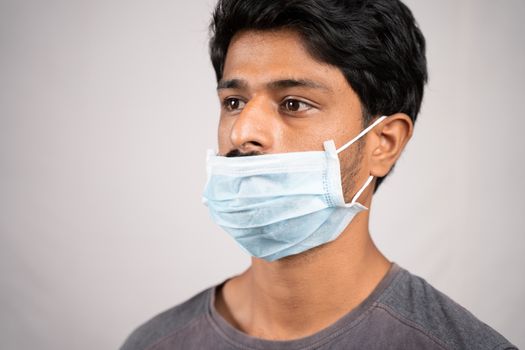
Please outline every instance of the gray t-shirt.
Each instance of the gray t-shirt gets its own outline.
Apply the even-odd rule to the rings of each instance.
[[[208,289],[181,304],[158,315],[138,328],[128,338],[120,350],[150,350],[173,349],[195,350],[252,349],[263,350],[360,349],[407,349],[517,349],[498,333],[477,319],[472,314],[430,285],[424,280],[393,264],[391,269],[371,294],[358,306],[333,324],[313,335],[296,340],[286,341],[270,341],[249,336],[236,329],[224,320],[214,307],[215,290],[223,284]]]

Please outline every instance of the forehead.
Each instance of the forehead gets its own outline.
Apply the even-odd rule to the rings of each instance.
[[[311,56],[304,45],[299,34],[291,30],[282,29],[269,31],[243,31],[238,33],[233,37],[228,49],[224,67],[222,80],[234,79],[238,78],[243,79],[255,84],[259,82],[263,83],[271,80],[292,78],[297,79],[306,79],[332,86],[339,84],[347,84],[340,70],[336,67],[320,61]]]

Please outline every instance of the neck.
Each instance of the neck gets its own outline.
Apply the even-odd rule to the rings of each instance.
[[[241,330],[251,335],[263,338],[284,340],[298,338],[310,335],[330,325],[361,303],[374,289],[390,268],[390,264],[374,245],[368,232],[368,212],[361,212],[341,235],[334,241],[301,254],[281,259],[274,262],[253,258],[251,267],[241,275],[230,280],[224,287],[222,293],[218,297],[217,309],[228,321]]]

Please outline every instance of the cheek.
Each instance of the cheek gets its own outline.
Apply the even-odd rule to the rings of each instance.
[[[333,138],[333,130],[327,126],[330,126],[330,122],[328,116],[324,115],[320,115],[310,118],[291,119],[286,121],[283,131],[282,143],[285,145],[288,151],[324,151],[323,142]]]
[[[220,154],[225,154],[233,148],[230,138],[231,129],[233,125],[232,118],[225,118],[221,117],[219,120],[218,131],[218,145]]]

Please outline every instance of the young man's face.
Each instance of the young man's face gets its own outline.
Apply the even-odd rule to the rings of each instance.
[[[227,53],[222,79],[219,83],[218,90],[219,98],[222,104],[218,134],[219,138],[219,153],[223,155],[239,153],[277,153],[301,151],[323,150],[323,141],[333,139],[338,148],[354,137],[362,130],[362,112],[359,99],[345,79],[341,71],[335,67],[320,62],[311,57],[304,47],[297,33],[287,30],[277,31],[251,31],[241,32],[234,36]],[[360,157],[359,144],[357,143],[340,154],[343,187],[346,201],[350,200],[355,188],[361,186],[369,174],[366,168],[366,157]]]

